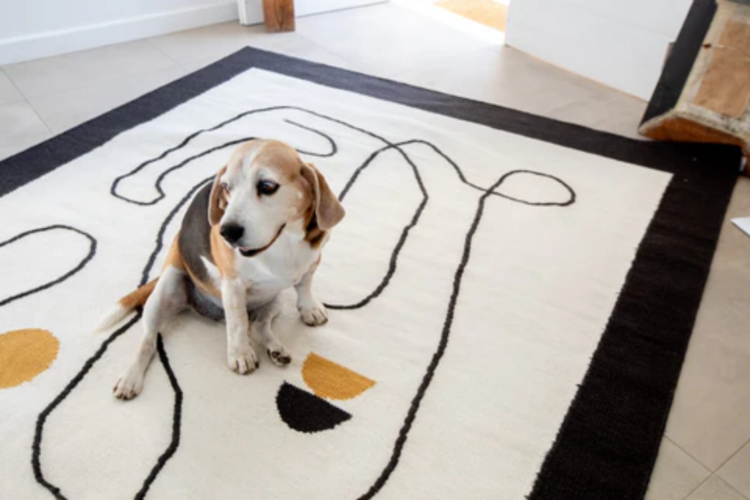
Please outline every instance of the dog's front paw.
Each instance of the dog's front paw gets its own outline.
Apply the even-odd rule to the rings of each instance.
[[[298,303],[298,308],[300,312],[302,321],[309,326],[317,326],[322,325],[328,322],[328,314],[324,305],[316,299],[313,299],[309,301]]]
[[[267,347],[267,353],[271,361],[277,366],[283,367],[284,366],[289,365],[292,359],[291,354],[286,347],[278,342],[271,343]]]
[[[113,393],[116,398],[126,400],[133,399],[141,392],[143,387],[144,375],[142,370],[135,366],[131,366],[120,376],[113,389]]]
[[[229,349],[227,362],[230,369],[239,374],[243,375],[251,373],[258,368],[259,364],[256,353],[250,345],[235,349]]]

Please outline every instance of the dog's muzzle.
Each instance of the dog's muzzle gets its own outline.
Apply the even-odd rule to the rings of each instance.
[[[255,249],[251,249],[246,247],[237,247],[241,255],[245,257],[253,257],[257,255],[271,247],[278,238],[284,229],[287,224],[283,224],[277,232],[271,241],[266,245],[260,248]]]

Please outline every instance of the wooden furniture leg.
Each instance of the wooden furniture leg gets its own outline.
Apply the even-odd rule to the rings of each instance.
[[[271,32],[286,32],[295,30],[294,0],[263,0],[264,20],[266,31]]]

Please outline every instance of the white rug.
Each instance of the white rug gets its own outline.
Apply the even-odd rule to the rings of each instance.
[[[66,138],[73,146],[88,150],[0,197],[0,243],[41,227],[0,247],[0,499],[114,499],[140,497],[159,499],[488,499],[520,499],[529,495],[607,328],[639,248],[674,174],[258,68],[249,68],[170,109],[87,148],[86,125]],[[120,297],[157,274],[191,194],[222,166],[240,138],[269,137],[288,141],[319,168],[342,198],[348,214],[327,245],[315,285],[319,297],[331,307],[329,324],[315,329],[303,326],[291,301],[275,329],[294,355],[291,365],[281,370],[266,360],[255,374],[244,377],[231,372],[224,363],[225,338],[223,326],[186,312],[163,335],[162,360],[152,362],[142,395],[127,403],[113,398],[111,388],[136,347],[142,328],[131,321],[110,338],[89,333],[99,317]],[[651,433],[643,445],[649,458],[656,453]],[[715,238],[700,261],[707,270]],[[149,112],[138,101],[127,112]],[[192,79],[210,78],[212,68]],[[700,298],[701,283],[691,291]]]

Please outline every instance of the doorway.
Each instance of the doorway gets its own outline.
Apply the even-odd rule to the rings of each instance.
[[[507,0],[437,0],[434,5],[449,12],[469,20],[499,31],[505,33],[506,27],[508,9]]]
[[[502,45],[505,39],[505,31],[510,0],[391,0],[395,3],[448,25],[460,31],[485,40],[495,44]]]

